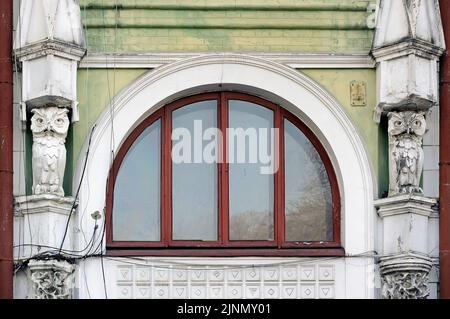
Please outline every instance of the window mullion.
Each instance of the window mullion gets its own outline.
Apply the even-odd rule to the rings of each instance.
[[[164,167],[165,173],[163,177],[164,181],[164,206],[163,215],[164,221],[163,225],[164,239],[164,245],[170,246],[172,235],[172,215],[172,198],[171,194],[172,186],[172,167],[171,150],[172,144],[171,139],[172,123],[171,108],[165,108],[164,113],[164,121],[165,125],[164,136],[164,156],[165,154],[164,163]]]
[[[275,114],[275,128],[278,129],[278,138],[275,139],[275,158],[277,170],[274,177],[275,179],[275,238],[278,248],[281,248],[285,240],[285,222],[284,191],[284,137],[283,112],[281,107],[277,106]]]
[[[220,147],[221,153],[219,166],[221,167],[220,171],[221,173],[220,184],[221,194],[220,198],[221,202],[221,209],[219,213],[220,215],[222,235],[222,245],[229,245],[229,196],[228,157],[228,138],[227,134],[228,120],[228,105],[227,96],[225,93],[221,93],[220,96],[219,106],[220,112],[220,120],[219,127],[222,134],[222,144]]]

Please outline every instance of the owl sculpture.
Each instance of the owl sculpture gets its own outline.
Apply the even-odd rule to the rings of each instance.
[[[33,184],[32,190],[34,195],[45,194],[54,194],[60,196],[64,196],[64,191],[62,186],[66,162],[66,154],[65,141],[69,126],[68,109],[55,107],[45,107],[43,108],[37,108],[32,110],[33,115],[31,119],[31,128],[33,136],[32,156]]]
[[[423,167],[424,155],[422,147],[422,139],[426,129],[426,122],[423,112],[404,111],[406,112],[390,112],[388,115],[389,154],[389,164],[390,186],[389,194],[392,195],[404,193],[423,193],[419,186]]]

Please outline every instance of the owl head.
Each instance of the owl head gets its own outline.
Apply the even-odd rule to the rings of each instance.
[[[421,112],[406,111],[404,112],[392,112],[388,113],[388,132],[390,136],[395,136],[403,134],[407,134],[419,136],[424,136],[426,128],[425,113]]]
[[[67,114],[69,112],[67,108],[49,107],[43,108],[36,108],[31,111],[34,114],[31,119],[31,129],[34,136],[55,136],[63,138],[67,137],[67,133],[69,126],[69,120]]]

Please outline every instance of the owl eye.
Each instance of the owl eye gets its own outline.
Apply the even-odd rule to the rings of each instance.
[[[416,126],[421,126],[421,122],[419,121],[415,121],[414,124]]]
[[[395,121],[394,124],[396,126],[401,126],[402,124],[402,122],[400,121]]]
[[[38,124],[42,124],[44,122],[42,118],[38,118],[37,121]]]
[[[63,122],[63,120],[59,118],[56,120],[57,125],[58,124],[62,124]]]

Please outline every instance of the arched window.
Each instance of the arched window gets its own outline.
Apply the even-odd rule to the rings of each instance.
[[[181,99],[165,106],[144,120],[127,138],[117,154],[110,172],[107,195],[107,246],[112,254],[137,254],[260,255],[336,255],[344,252],[340,247],[340,198],[336,179],[330,160],[317,138],[298,118],[279,106],[257,97],[235,92],[221,92],[196,95]]]

